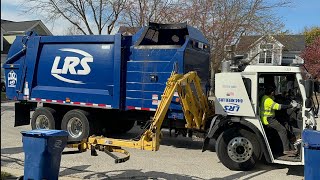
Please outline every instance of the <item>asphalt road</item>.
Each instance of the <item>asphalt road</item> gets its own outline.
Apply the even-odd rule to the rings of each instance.
[[[303,179],[303,166],[292,166],[272,164],[267,165],[262,163],[257,164],[254,170],[245,172],[237,171],[231,171],[222,165],[214,151],[214,146],[212,145],[209,151],[202,153],[201,150],[202,142],[192,140],[188,138],[180,137],[170,137],[168,131],[163,131],[164,136],[161,145],[160,150],[156,152],[152,152],[132,149],[127,149],[131,156],[129,161],[119,164],[115,164],[113,159],[102,152],[98,152],[99,156],[91,156],[90,152],[78,153],[69,152],[73,150],[68,148],[62,156],[60,172],[60,176],[68,177],[72,177],[84,179],[188,179],[259,179],[277,179],[286,180]],[[24,155],[22,145],[22,138],[20,132],[24,130],[31,130],[30,126],[13,127],[14,121],[14,110],[13,103],[1,103],[1,167],[17,169],[23,169]],[[126,137],[133,136],[138,132],[139,128],[135,127]]]

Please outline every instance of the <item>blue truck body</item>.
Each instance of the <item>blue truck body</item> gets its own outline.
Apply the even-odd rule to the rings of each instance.
[[[173,70],[183,74],[192,70],[197,71],[202,80],[203,88],[208,81],[209,75],[209,43],[200,31],[185,24],[166,25],[150,23],[150,25],[142,28],[135,34],[131,36],[124,36],[120,34],[112,35],[53,36],[38,36],[31,33],[25,36],[17,37],[12,45],[8,55],[8,60],[4,65],[6,80],[6,94],[9,99],[20,101],[49,103],[76,106],[84,106],[109,109],[116,109],[122,111],[136,110],[147,111],[155,111],[160,100],[168,78]],[[169,117],[184,118],[179,104],[173,100]]]

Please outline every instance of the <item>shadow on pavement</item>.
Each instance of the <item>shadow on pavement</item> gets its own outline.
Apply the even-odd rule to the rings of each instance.
[[[1,149],[1,154],[18,154],[24,152],[22,147],[12,147],[10,148],[5,148]]]
[[[195,141],[190,138],[186,137],[170,137],[167,135],[165,135],[161,141],[160,144],[162,145],[171,146],[177,148],[192,149],[201,151],[202,150],[203,142],[202,140],[198,141]],[[215,152],[215,141],[213,140],[211,140],[209,145],[207,151]]]
[[[90,171],[85,169],[89,167],[88,165],[85,165],[81,166],[77,166],[70,168],[68,168],[60,172],[60,176],[71,176],[71,178],[74,174],[83,173],[90,173],[80,178],[87,179],[102,179],[100,180],[109,179],[121,180],[124,179],[134,179],[138,180],[151,179],[162,179],[169,180],[173,179],[180,180],[204,180],[204,178],[203,178],[181,174],[172,174],[163,172],[151,171],[143,172],[140,168],[140,170],[131,169],[127,170],[118,170],[102,172],[96,172]],[[215,178],[211,178],[208,180],[229,179],[238,179],[242,177],[247,176],[245,179],[252,179],[252,178],[268,172],[268,170],[263,170],[261,171],[242,171],[235,173],[235,174],[223,177]]]
[[[14,163],[18,165],[23,167],[24,165],[24,161],[23,161],[20,159],[10,157],[10,155],[8,156],[1,154],[1,166],[4,166],[8,164]]]
[[[120,170],[101,172],[95,172],[87,169],[91,165],[79,165],[81,166],[65,167],[62,166],[63,170],[60,172],[60,176],[70,176],[77,177],[76,173],[77,174],[82,173],[88,174],[80,178],[87,179],[169,179],[167,180],[174,179],[183,179],[190,180],[195,179],[199,180],[203,179],[203,178],[181,174],[173,174],[162,172],[153,171],[143,172],[140,168],[140,170],[131,169],[127,170]],[[238,179],[245,176],[247,177],[243,179],[251,179],[265,173],[269,172],[273,170],[288,168],[288,172],[285,174],[289,175],[300,176],[302,179],[304,175],[304,166],[293,166],[273,164],[265,165],[260,163],[255,167],[254,171],[239,171],[234,174],[223,177],[216,178],[212,178],[209,180],[226,179]],[[23,161],[19,159],[10,157],[5,155],[1,155],[1,166],[6,166],[6,164],[14,163],[18,165],[23,166]]]
[[[78,150],[67,150],[69,151],[64,151],[63,150],[62,155],[74,154],[78,154],[83,153]],[[67,149],[67,148],[66,147],[66,149]]]
[[[199,180],[203,180],[203,178],[192,176],[177,174],[172,174],[161,172],[154,171],[142,172],[142,170],[136,170],[132,169],[130,170],[119,170],[103,172],[95,173],[90,174],[85,176],[84,179],[120,179],[133,179],[137,180],[154,179],[165,179],[169,180],[173,179],[190,180],[196,179]]]
[[[60,171],[59,175],[62,176],[66,176],[79,173],[86,172],[85,170],[89,167],[91,166],[89,165],[82,165],[80,166],[74,166],[70,168],[67,168],[61,171]]]
[[[288,169],[287,175],[292,175],[299,176],[303,177],[304,175],[304,166],[300,165],[302,166],[289,166]]]
[[[255,168],[257,170],[265,170],[270,171],[280,169],[288,169],[287,175],[299,176],[304,177],[304,166],[302,165],[291,165],[275,164],[268,164],[258,163]]]

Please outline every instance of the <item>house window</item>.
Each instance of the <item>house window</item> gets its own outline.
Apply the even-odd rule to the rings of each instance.
[[[273,58],[273,44],[267,43],[269,44],[261,44],[260,47],[261,51],[259,57],[259,63],[266,64],[272,64]]]

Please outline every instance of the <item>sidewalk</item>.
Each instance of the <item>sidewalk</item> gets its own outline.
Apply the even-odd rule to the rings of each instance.
[[[21,169],[16,169],[3,166],[1,166],[1,171],[4,172],[10,173],[12,176],[13,177],[7,178],[8,180],[15,179],[15,180],[19,178],[17,177],[23,176],[23,170]],[[79,180],[79,178],[76,178],[64,176],[65,177],[59,177],[59,180]]]

